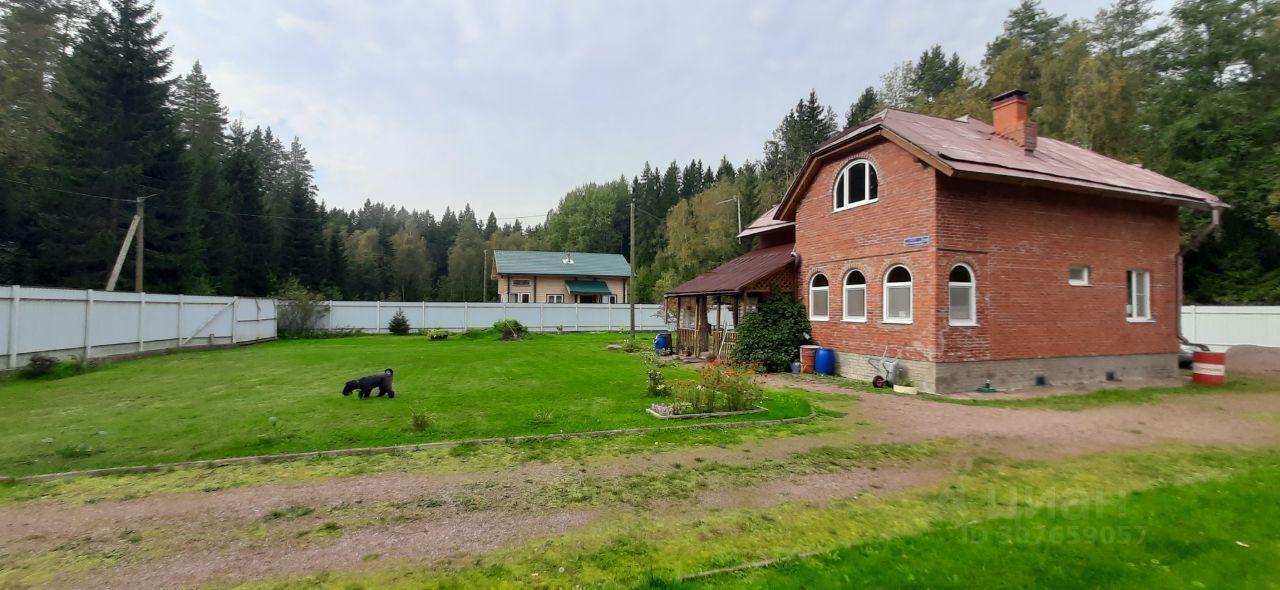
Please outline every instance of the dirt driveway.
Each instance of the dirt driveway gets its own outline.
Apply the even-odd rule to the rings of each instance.
[[[537,464],[445,476],[391,473],[195,493],[163,495],[124,501],[87,504],[29,503],[0,508],[0,587],[6,586],[5,571],[29,574],[16,579],[46,587],[180,587],[212,581],[240,581],[334,569],[373,567],[384,557],[425,564],[474,555],[597,523],[624,505],[584,509],[550,509],[525,506],[518,499],[583,482],[627,478],[662,465],[700,461],[725,464],[759,462],[818,447],[873,442],[911,443],[941,439],[960,442],[966,453],[978,452],[1024,459],[1056,459],[1078,454],[1171,443],[1202,445],[1280,446],[1280,394],[1239,394],[1171,396],[1153,404],[1107,406],[1078,411],[970,406],[881,394],[853,394],[838,387],[810,385],[828,395],[823,404],[846,412],[833,431],[722,447],[701,447],[635,457],[602,457],[583,462]],[[851,468],[832,473],[774,478],[751,485],[707,489],[698,493],[699,504],[724,509],[757,507],[794,500],[818,501],[857,496],[861,491],[908,489],[946,478],[955,464],[952,457],[876,468]],[[36,576],[33,568],[48,569],[58,575]]]

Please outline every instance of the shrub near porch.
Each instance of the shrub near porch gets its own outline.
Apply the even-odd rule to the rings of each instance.
[[[107,365],[86,374],[54,380],[6,379],[0,382],[0,475],[19,475],[105,467],[302,451],[619,428],[664,426],[643,411],[650,404],[645,366],[637,356],[604,348],[622,337],[608,334],[534,335],[523,341],[503,342],[494,334],[435,342],[421,336],[368,336],[319,340],[279,341],[241,348],[174,354]],[[394,367],[397,398],[360,400],[339,395],[343,381]],[[773,393],[765,404],[770,412],[752,415],[753,420],[807,415],[809,403],[797,397]],[[428,428],[418,433],[411,425],[413,411],[426,413]],[[685,367],[664,368],[670,379],[693,376]]]

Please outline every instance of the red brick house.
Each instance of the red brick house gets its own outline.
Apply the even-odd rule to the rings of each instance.
[[[817,147],[777,207],[749,227],[768,247],[793,238],[793,265],[782,272],[794,273],[797,297],[808,307],[815,343],[837,350],[837,372],[866,380],[873,376],[868,357],[901,356],[906,373],[926,392],[971,391],[988,381],[1001,388],[1174,376],[1177,369],[1181,275],[1180,208],[1210,211],[1215,222],[1224,203],[1214,196],[1153,172],[1062,141],[1037,136],[1023,91],[1012,91],[993,100],[993,126],[967,116],[954,120],[889,109]],[[673,292],[692,296],[685,284]]]

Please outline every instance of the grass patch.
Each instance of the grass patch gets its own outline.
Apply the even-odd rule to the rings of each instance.
[[[1240,585],[1198,576],[1200,570],[1216,568],[1223,575],[1252,567],[1254,580],[1275,579],[1275,532],[1255,533],[1275,522],[1275,506],[1280,503],[1280,452],[1273,450],[1243,452],[1170,449],[1155,452],[1085,457],[1060,464],[977,462],[974,467],[934,489],[888,497],[866,496],[824,504],[794,503],[761,510],[656,514],[644,511],[613,515],[601,525],[442,567],[425,568],[390,564],[383,569],[328,573],[252,583],[247,586],[280,589],[351,584],[396,588],[454,588],[519,586],[554,587],[626,587],[648,578],[658,585],[682,575],[754,561],[854,546],[865,547],[959,528],[1001,524],[998,519],[1026,519],[1058,511],[1056,518],[1096,509],[1102,521],[1114,523],[1148,522],[1147,514],[1159,515],[1164,521],[1148,525],[1181,537],[1155,541],[1139,549],[1168,555],[1154,557],[1166,565],[1177,561],[1185,544],[1200,538],[1214,548],[1219,540],[1257,541],[1266,554],[1245,558],[1226,546],[1219,554],[1192,555],[1162,580],[1180,580],[1148,587],[1188,586],[1195,580],[1212,587]],[[1183,523],[1180,516],[1129,509],[1120,520],[1105,511],[1113,502],[1198,485],[1208,495],[1193,495],[1181,506],[1194,512],[1185,533],[1176,531]],[[971,587],[960,569],[960,577],[917,585],[898,579],[873,587]],[[885,576],[930,567],[929,563],[899,552]],[[993,568],[1019,554],[993,537],[988,550]],[[1075,566],[1073,559],[1050,561],[1056,548],[1041,548],[1039,566],[1064,570]],[[1236,484],[1264,477],[1240,502],[1226,500]],[[945,550],[978,551],[938,544],[939,558],[963,569],[963,560],[946,557]],[[1012,577],[1003,586],[1045,586]],[[1210,560],[1216,556],[1237,562],[1214,566]],[[1106,576],[1097,573],[1092,585],[1106,582]],[[1131,567],[1118,558],[1109,567]],[[1135,567],[1155,567],[1149,560]]]
[[[649,405],[645,367],[637,357],[605,350],[616,334],[531,335],[520,342],[503,342],[489,330],[436,342],[423,337],[361,336],[335,339],[278,341],[234,349],[177,353],[105,365],[92,372],[51,381],[6,380],[0,399],[0,472],[8,476],[84,469],[351,447],[381,446],[432,441],[662,426],[642,411]],[[397,398],[361,400],[338,393],[345,380],[394,367]],[[761,420],[808,415],[810,406],[806,398],[776,392],[765,404],[769,412],[751,416]],[[429,428],[415,429],[409,409],[430,413]],[[687,367],[664,368],[672,378],[693,376]],[[94,453],[58,453],[58,448],[93,447]]]
[[[86,503],[122,500],[156,495],[215,491],[273,483],[286,484],[387,472],[450,473],[509,467],[536,462],[582,462],[599,458],[653,454],[700,446],[725,447],[804,434],[827,433],[835,428],[830,421],[819,419],[812,422],[773,426],[755,426],[727,429],[658,430],[639,434],[501,444],[467,445],[405,453],[309,459],[297,461],[151,473],[78,478],[41,482],[0,484],[0,505],[31,501]]]
[[[720,487],[748,486],[762,481],[793,476],[842,471],[856,467],[915,461],[938,454],[940,444],[924,444],[855,444],[847,446],[826,446],[793,453],[781,459],[738,464],[712,463],[696,457],[692,466],[678,464],[622,477],[599,477],[569,478],[531,494],[528,502],[540,507],[562,508],[580,505],[610,505],[621,504],[646,508],[657,502],[688,499],[702,490]]]
[[[888,388],[878,389],[867,382],[836,376],[803,374],[794,376],[799,388],[805,383],[822,383],[835,385],[859,392],[894,395],[906,398],[963,405],[1012,408],[1037,408],[1072,411],[1117,404],[1141,404],[1157,402],[1169,396],[1233,393],[1274,393],[1277,389],[1276,381],[1252,377],[1229,377],[1225,385],[1210,386],[1191,383],[1177,386],[1158,386],[1135,388],[1109,388],[1079,394],[1067,393],[1043,397],[1012,399],[1002,398],[1000,393],[990,394],[989,398],[973,399],[963,399],[941,395],[913,395],[897,393]]]
[[[1280,508],[1280,467],[1273,465],[1233,474],[1226,480],[1160,487],[1098,501],[1036,509],[1022,515],[847,547],[820,556],[741,574],[725,574],[698,583],[650,585],[667,588],[890,588],[894,587],[1069,588],[1266,588],[1280,577]]]
[[[1038,408],[1073,411],[1118,404],[1143,404],[1157,402],[1168,396],[1174,396],[1231,393],[1271,393],[1276,391],[1274,383],[1262,379],[1233,377],[1222,386],[1210,386],[1191,383],[1179,386],[1162,386],[1127,389],[1103,389],[1082,394],[1066,394],[1035,398],[1013,399],[978,399],[970,400],[949,398],[944,396],[911,396],[929,400],[966,405],[1017,408]]]

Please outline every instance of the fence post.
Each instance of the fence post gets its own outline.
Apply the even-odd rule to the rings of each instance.
[[[231,305],[230,323],[231,339],[232,344],[237,344],[237,336],[236,332],[237,316],[240,298],[237,296],[233,298]]]
[[[327,326],[329,331],[332,331],[333,327],[333,311],[332,300],[326,302],[327,306]],[[277,313],[278,316],[278,310]]]
[[[580,304],[577,302],[574,303],[575,309],[575,332],[579,331],[580,327]]]
[[[12,370],[17,368],[17,337],[19,325],[19,309],[21,297],[20,292],[20,286],[14,284],[11,288],[11,294],[8,341],[9,364],[7,368]]]
[[[375,302],[376,304],[376,314],[377,320],[374,329],[374,334],[378,334],[381,328],[382,324],[381,317],[382,319],[382,311],[381,300]]]
[[[91,346],[91,332],[93,305],[94,301],[93,296],[93,292],[90,288],[85,290],[86,296],[85,323],[83,333],[84,344],[82,358],[83,361],[88,361],[91,356],[92,347]]]
[[[137,341],[138,351],[141,352],[144,350],[144,321],[146,301],[146,297],[145,292],[139,292],[139,303],[137,329]]]
[[[470,329],[469,316],[469,309],[467,301],[463,301],[463,312],[464,310],[463,326],[462,327],[463,331]]]
[[[185,297],[184,294],[179,294],[178,299],[178,307],[176,327],[177,337],[177,348],[181,348],[183,344],[183,324],[184,302]]]
[[[545,307],[543,303],[539,303],[539,324],[541,333],[546,331],[545,320]]]
[[[422,325],[421,326],[422,329],[430,329],[430,328],[427,322],[427,306],[425,301],[422,301],[421,304]]]

